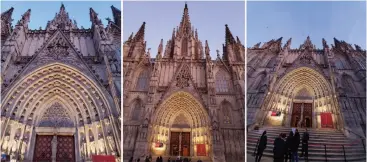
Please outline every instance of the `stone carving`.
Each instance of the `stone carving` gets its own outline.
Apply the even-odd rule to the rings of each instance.
[[[57,148],[57,144],[58,144],[57,140],[57,136],[55,135],[54,134],[52,141],[51,140],[52,146],[52,161],[55,162],[56,162]]]
[[[176,78],[176,86],[182,88],[189,87],[190,73],[190,67],[188,65],[184,65],[179,73]]]
[[[57,103],[56,103],[46,110],[46,111],[42,117],[40,122],[39,126],[44,127],[73,127],[74,125],[74,124],[68,113],[66,111],[61,104]]]
[[[68,51],[69,47],[68,43],[64,39],[60,37],[56,37],[52,42],[52,43],[49,44],[47,48],[47,56],[49,56],[55,58],[57,60],[61,59],[60,58],[60,57],[64,57],[68,56],[69,52]]]

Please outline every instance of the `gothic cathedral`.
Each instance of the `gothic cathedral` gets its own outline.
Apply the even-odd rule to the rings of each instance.
[[[308,37],[298,49],[290,49],[291,39],[287,41],[282,49],[281,44],[282,38],[267,42],[260,47],[260,43],[248,49],[247,60],[247,107],[248,125],[253,126],[272,126],[295,127],[320,128],[332,128],[344,131],[346,133],[350,130],[362,136],[365,135],[366,119],[366,51],[361,49],[357,44],[354,49],[350,44],[334,38],[334,45],[329,46],[325,40],[322,40],[323,48],[318,50],[312,43],[310,37]]]
[[[245,49],[238,37],[234,38],[228,26],[225,26],[225,37],[222,56],[218,53],[217,58],[213,60],[209,54],[209,42],[205,41],[204,46],[199,38],[198,33],[191,25],[188,8],[186,3],[181,22],[177,29],[173,29],[172,37],[166,43],[165,48],[162,38],[155,58],[151,58],[150,50],[146,50],[146,43],[144,39],[145,24],[144,22],[136,34],[132,34],[123,44],[123,65],[124,77],[123,83],[124,87],[123,92],[123,141],[124,161],[134,156],[134,159],[150,155],[155,156],[182,156],[216,162],[225,162],[244,161],[244,150],[245,140],[244,136],[245,66]]]
[[[108,19],[108,24],[105,28],[96,12],[91,7],[89,13],[92,26],[87,29],[78,26],[76,22],[70,19],[63,4],[53,20],[47,22],[46,28],[33,30],[28,28],[28,24],[31,20],[31,9],[27,10],[12,28],[12,14],[14,7],[1,14],[1,97],[1,134],[0,143],[2,154],[8,154],[13,161],[90,161],[94,155],[110,155],[117,159],[121,157],[120,143],[121,139],[120,102],[120,83],[121,72],[120,67],[121,11],[111,5],[114,20]]]

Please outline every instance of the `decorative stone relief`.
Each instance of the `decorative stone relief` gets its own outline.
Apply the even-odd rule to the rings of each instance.
[[[42,117],[39,126],[42,127],[73,127],[74,125],[74,124],[68,113],[66,111],[61,104],[57,103],[56,103],[46,110],[46,111]]]
[[[181,69],[181,70],[177,76],[176,79],[176,86],[182,88],[189,87],[190,73],[190,67],[188,65],[184,65]]]

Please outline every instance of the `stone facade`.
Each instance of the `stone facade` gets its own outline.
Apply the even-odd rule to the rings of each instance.
[[[351,131],[365,136],[366,118],[366,51],[361,49],[357,44],[354,48],[348,43],[334,39],[334,45],[329,46],[324,39],[322,41],[323,45],[323,49],[318,49],[312,44],[311,40],[308,36],[304,43],[297,49],[290,49],[291,41],[290,38],[282,48],[281,45],[282,38],[267,42],[260,47],[260,42],[251,48],[248,48],[247,61],[247,90],[247,121],[249,125],[273,125],[289,127],[299,126],[317,128],[331,127],[343,130],[347,133]]]
[[[60,142],[56,145],[52,144],[52,162],[57,154],[63,151],[58,148],[66,147],[59,140],[74,141],[74,146],[68,147],[73,149],[75,161],[90,161],[92,155],[113,155],[117,158],[121,157],[120,143],[121,139],[120,102],[121,63],[120,59],[121,19],[121,11],[111,5],[114,20],[109,19],[107,27],[103,25],[96,12],[90,7],[90,14],[91,28],[87,29],[78,26],[76,22],[70,19],[63,4],[53,20],[47,22],[47,28],[33,30],[28,28],[28,24],[31,20],[31,9],[27,10],[12,28],[11,16],[14,8],[9,9],[1,14],[1,89],[1,134],[0,143],[2,153],[9,154],[14,161],[34,161],[37,149],[45,149],[35,147],[40,136],[50,135],[55,137],[43,139],[54,139]]]
[[[123,141],[124,159],[127,160],[131,157],[137,158],[149,155],[171,156],[173,152],[172,143],[172,132],[190,132],[189,139],[189,152],[179,154],[181,155],[194,157],[198,156],[198,145],[205,145],[206,157],[212,161],[231,162],[244,160],[244,91],[245,85],[244,81],[245,49],[238,38],[234,38],[227,25],[225,27],[225,37],[222,58],[218,52],[217,58],[213,60],[209,54],[209,44],[206,40],[204,45],[199,39],[198,33],[191,25],[187,5],[185,5],[183,16],[178,28],[173,30],[172,36],[164,47],[162,38],[155,58],[151,58],[150,50],[146,50],[146,43],[144,39],[145,22],[135,35],[131,35],[123,45],[123,65],[124,77],[123,106],[124,116],[123,120],[124,137]],[[164,145],[159,147],[155,146],[156,142]],[[181,139],[181,143],[188,142]]]

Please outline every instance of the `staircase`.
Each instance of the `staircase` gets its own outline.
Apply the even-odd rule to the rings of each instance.
[[[327,161],[337,162],[338,161],[342,162],[346,161],[351,162],[351,161],[366,162],[366,152],[362,143],[362,139],[350,139],[345,136],[341,131],[333,129],[308,129],[310,137],[309,142],[309,161],[315,162],[318,161]],[[267,140],[268,140],[266,149],[264,150],[263,157],[272,157],[273,153],[272,151],[274,146],[273,143],[275,138],[279,136],[280,133],[284,133],[288,136],[292,128],[278,127],[264,127],[259,130],[252,130],[247,133],[247,154],[251,156],[254,152],[258,141],[264,129],[267,131]],[[303,132],[306,130],[302,128],[298,128],[302,140]],[[302,148],[302,144],[300,144],[298,153],[300,156]],[[344,158],[343,146],[344,144],[346,160]],[[304,161],[303,157],[299,157],[300,161]],[[325,146],[326,144],[326,158],[325,155]]]
[[[210,158],[211,157],[204,157],[200,156],[202,157],[188,157],[186,158],[191,158],[191,162],[196,162],[200,159],[199,158],[204,162],[212,162]],[[177,156],[162,156],[163,160],[163,162],[167,162],[168,160],[169,157],[171,160],[171,161],[174,160],[176,160]],[[155,162],[158,156],[153,156],[152,159],[153,162]],[[183,160],[185,157],[182,157]]]

